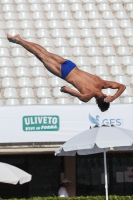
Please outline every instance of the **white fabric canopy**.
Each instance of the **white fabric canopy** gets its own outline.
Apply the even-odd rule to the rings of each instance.
[[[133,145],[132,147],[133,141],[133,131],[127,129],[115,127],[99,127],[97,128],[89,129],[73,137],[61,146],[55,153],[55,155],[63,156],[64,155],[68,155],[72,156],[76,154],[83,155],[91,154],[103,152],[103,148],[106,152],[107,151],[111,148],[113,148],[115,150],[129,150],[133,149]]]
[[[26,172],[14,166],[4,163],[0,162],[0,182],[4,183],[17,184],[19,182],[21,184],[31,181],[32,176]]]

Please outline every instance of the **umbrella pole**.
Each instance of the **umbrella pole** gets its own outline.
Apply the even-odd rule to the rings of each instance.
[[[108,200],[108,187],[107,174],[107,169],[106,156],[106,151],[104,149],[104,165],[105,179],[105,190],[106,196],[106,200]]]

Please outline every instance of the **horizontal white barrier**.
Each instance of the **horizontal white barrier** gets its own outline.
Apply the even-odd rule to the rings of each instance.
[[[133,130],[133,104],[112,104],[108,111],[102,113],[96,105],[64,105],[57,105],[35,106],[0,106],[0,143],[6,143],[39,142],[62,142],[66,141],[75,135],[85,130],[90,128],[90,126],[106,124],[113,124],[116,126],[125,128]]]

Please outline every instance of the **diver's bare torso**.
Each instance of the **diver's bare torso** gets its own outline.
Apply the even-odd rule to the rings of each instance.
[[[103,81],[100,77],[93,75],[81,70],[77,67],[76,67],[67,75],[68,76],[64,79],[71,84],[76,88],[77,88],[78,91],[83,94],[87,94],[88,92],[89,96],[92,92],[92,97],[96,95],[99,91],[100,93],[102,88],[103,88],[104,84],[104,79]]]

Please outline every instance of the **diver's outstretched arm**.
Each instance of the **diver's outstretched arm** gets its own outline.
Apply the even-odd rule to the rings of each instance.
[[[77,91],[65,86],[61,87],[61,90],[59,91],[66,93],[70,94],[70,95],[78,98],[82,101],[84,102],[88,102],[92,97],[92,94],[83,94]]]

